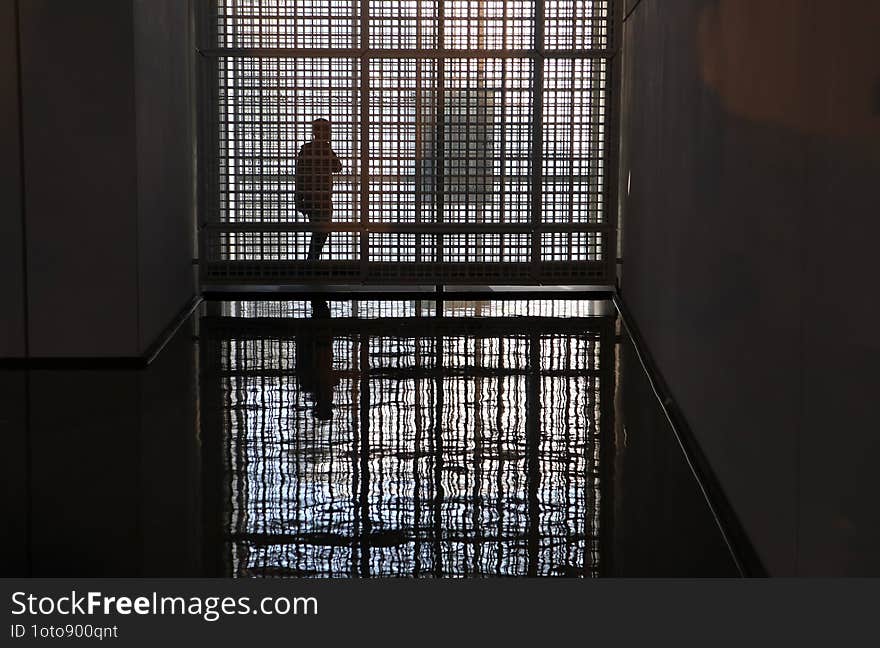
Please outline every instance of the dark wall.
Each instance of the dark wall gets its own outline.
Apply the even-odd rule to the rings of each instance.
[[[0,0],[0,199],[2,206],[0,210],[0,292],[3,296],[3,315],[0,319],[0,357],[22,357],[25,353],[25,333],[23,263],[21,172],[20,157],[20,127],[18,77],[17,33],[15,0]]]
[[[122,577],[200,575],[200,465],[197,433],[195,356],[192,345],[193,321],[186,323],[155,362],[142,371],[31,371],[28,398],[22,398],[20,408],[10,408],[6,415],[19,433],[9,440],[19,462],[10,473],[15,509],[29,512],[12,518],[21,522],[11,526],[0,553],[17,557],[10,569],[20,572],[29,562],[18,557],[30,555],[31,576],[73,577],[90,576]],[[23,388],[12,373],[0,372],[0,384],[16,389],[18,395]],[[29,426],[25,429],[22,418],[25,405],[29,407]],[[30,461],[20,461],[26,450],[25,439],[30,446]]]
[[[31,506],[29,493],[30,477],[30,466],[29,461],[30,449],[27,426],[28,378],[26,373],[21,371],[0,371],[0,427],[2,431],[3,451],[0,455],[0,470],[3,476],[4,489],[0,503],[3,507],[0,511],[3,521],[0,525],[0,578],[28,577],[30,566],[30,520]]]
[[[880,575],[880,510],[874,501],[880,478],[872,465],[878,456],[880,313],[876,243],[880,235],[876,182],[880,175],[880,53],[876,31],[880,23],[880,5],[870,1],[743,0],[641,0],[625,24],[621,174],[624,228],[621,292],[674,395],[771,573]]]
[[[141,511],[144,552],[143,573],[158,576],[204,576],[201,555],[201,459],[198,429],[198,406],[196,356],[192,340],[195,332],[194,319],[185,322],[155,361],[139,376],[140,426],[140,445],[138,458],[141,478]]]
[[[133,88],[132,4],[115,0],[85,0],[74,2],[51,0],[30,0],[20,3],[20,24],[24,128],[30,352],[35,356],[133,356],[137,347],[137,246],[135,142]]]
[[[138,391],[138,377],[134,372],[100,371],[37,371],[30,375],[30,428],[28,432],[32,449],[30,469],[32,475],[28,490],[32,508],[31,521],[32,577],[70,577],[118,575],[140,577],[144,548],[142,540],[142,475],[133,467],[141,451]]]
[[[181,0],[134,0],[135,72],[135,107],[137,120],[138,218],[138,278],[141,320],[139,345],[142,353],[154,342],[168,324],[194,295],[195,285],[193,266],[194,198],[194,137],[191,77],[193,44],[190,37],[189,3]]]
[[[196,293],[192,262],[194,233],[195,161],[190,2],[182,0],[81,0],[75,3],[64,0],[0,1],[0,138],[0,190],[3,202],[0,236],[0,287],[4,296],[4,315],[0,324],[0,358],[24,357],[26,341],[31,357],[130,357],[145,354]]]
[[[719,528],[692,472],[625,331],[618,348],[614,420],[615,434],[612,488],[603,491],[602,505],[613,507],[611,530],[610,550],[603,556],[608,575],[615,577],[666,578],[736,577],[739,573]]]

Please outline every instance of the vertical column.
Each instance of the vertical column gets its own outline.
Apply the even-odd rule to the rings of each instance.
[[[532,168],[531,223],[532,227],[531,272],[534,283],[540,283],[542,203],[543,115],[544,61],[544,29],[545,7],[544,0],[535,0],[535,13],[533,53],[533,78],[532,93],[533,97],[532,116]]]
[[[606,85],[607,91],[605,120],[606,136],[605,181],[605,216],[608,229],[603,236],[602,248],[605,254],[605,270],[604,284],[617,284],[617,260],[622,254],[618,229],[620,192],[619,180],[621,176],[620,159],[621,140],[620,135],[623,56],[620,41],[623,31],[623,0],[611,0],[610,5],[608,48],[612,50],[606,73]]]
[[[134,153],[137,195],[136,214],[137,251],[123,250],[124,255],[136,257],[137,286],[138,350],[142,353],[158,340],[172,321],[192,300],[195,294],[195,274],[192,263],[195,208],[193,160],[195,148],[191,90],[193,54],[189,3],[181,0],[132,0],[134,33],[134,87],[135,146]],[[113,242],[100,240],[92,245],[114,247]]]
[[[422,60],[421,55],[423,47],[422,32],[422,1],[418,0],[416,4],[415,40],[417,55],[414,64],[414,91],[415,135],[414,174],[415,181],[414,194],[414,221],[417,226],[422,223],[422,210],[423,192],[422,183],[423,179],[422,158],[424,144],[422,131],[424,127],[422,99]],[[417,264],[422,262],[422,246],[423,236],[418,230],[415,235],[415,251],[414,260]]]
[[[369,182],[370,178],[369,147],[370,101],[369,103],[370,78],[369,0],[361,0],[360,33],[360,163],[360,255],[361,278],[363,282],[367,279],[369,252]]]
[[[218,199],[219,164],[221,155],[219,130],[216,117],[219,105],[218,78],[223,65],[219,59],[198,55],[195,60],[196,86],[197,168],[196,185],[197,223],[199,275],[203,282],[206,278],[206,266],[210,253],[208,246],[209,227],[218,217],[219,210]],[[209,3],[204,0],[196,0],[194,4],[195,46],[198,50],[217,48],[217,29],[212,27],[220,17],[209,9]]]
[[[434,168],[435,176],[435,223],[444,223],[445,195],[445,103],[445,58],[446,54],[445,25],[445,0],[437,0],[437,49],[444,55],[436,59],[435,120]],[[438,272],[442,272],[442,266],[444,259],[444,253],[445,233],[441,230],[437,230],[435,262]]]

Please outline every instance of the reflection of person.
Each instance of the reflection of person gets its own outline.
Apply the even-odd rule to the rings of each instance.
[[[317,119],[312,122],[313,140],[304,144],[301,148],[297,160],[295,178],[295,201],[296,209],[306,215],[311,223],[328,226],[332,218],[333,207],[332,200],[332,174],[342,172],[342,165],[331,146],[331,125],[328,119]],[[329,235],[329,231],[313,231],[311,237],[307,259],[314,260],[319,258],[324,245]]]
[[[313,327],[299,335],[296,341],[296,372],[300,388],[312,395],[314,406],[314,418],[325,421],[332,419],[333,391],[339,380],[337,373],[333,369],[333,342],[332,337],[320,321],[315,321]],[[314,301],[312,305],[314,321],[330,318],[329,308],[326,302]]]

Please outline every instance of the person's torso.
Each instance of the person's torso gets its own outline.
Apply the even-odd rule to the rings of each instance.
[[[332,192],[334,164],[336,157],[329,142],[311,141],[302,146],[297,162],[296,171],[297,190],[309,195],[325,197]]]

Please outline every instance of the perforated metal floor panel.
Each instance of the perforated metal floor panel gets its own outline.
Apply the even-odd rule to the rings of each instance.
[[[613,1],[439,0],[205,0],[200,17],[201,138],[200,265],[205,284],[243,283],[526,284],[610,284],[614,273],[615,227],[612,199],[611,72]],[[318,117],[332,121],[331,145],[343,168],[332,177],[332,221],[322,225],[296,209],[297,159]],[[311,237],[315,230],[329,230],[329,237],[318,260],[307,259]]]

